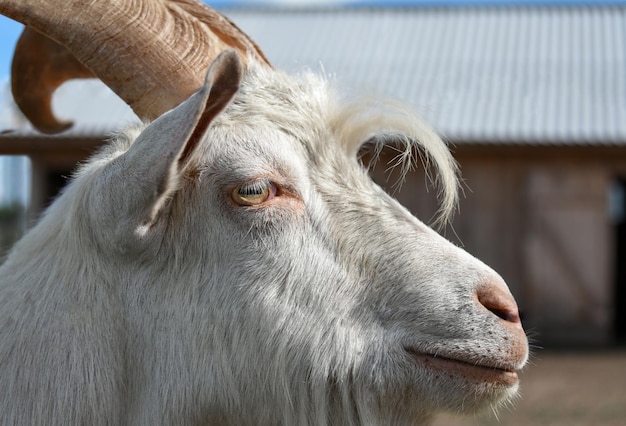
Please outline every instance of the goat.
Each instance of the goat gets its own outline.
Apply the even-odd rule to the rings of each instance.
[[[371,180],[357,156],[364,144],[402,143],[408,157],[415,148],[423,149],[438,169],[444,218],[455,207],[456,169],[450,153],[436,134],[401,106],[378,110],[364,103],[341,103],[324,79],[313,75],[289,76],[268,66],[263,56],[229,49],[215,55],[201,88],[167,113],[143,113],[159,117],[144,125],[122,131],[81,168],[36,225],[13,248],[0,271],[0,424],[258,425],[334,424],[338,425],[425,424],[439,411],[469,413],[508,402],[518,392],[518,372],[528,360],[528,346],[513,297],[497,273],[423,224]],[[5,1],[0,12],[12,15]],[[31,6],[28,17],[39,13]]]

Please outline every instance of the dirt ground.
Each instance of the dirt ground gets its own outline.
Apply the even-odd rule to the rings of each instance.
[[[503,425],[518,426],[539,425],[562,426],[626,426],[626,349],[601,352],[551,352],[541,351],[535,354],[530,363],[521,374],[521,398],[511,407],[501,408],[497,420],[493,414],[487,413],[471,418],[461,418],[445,415],[437,418],[435,426],[488,426]]]

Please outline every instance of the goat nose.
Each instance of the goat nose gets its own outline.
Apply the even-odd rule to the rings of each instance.
[[[510,323],[521,324],[519,313],[517,305],[505,284],[500,280],[490,280],[489,282],[479,287],[476,292],[477,298],[481,305],[501,319]]]

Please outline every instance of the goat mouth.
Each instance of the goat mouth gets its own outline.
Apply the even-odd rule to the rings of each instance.
[[[435,377],[443,377],[461,376],[468,380],[483,383],[487,383],[498,386],[510,387],[516,385],[519,381],[517,370],[473,363],[468,361],[442,356],[419,352],[414,350],[407,349],[408,353],[414,361],[424,368],[441,373]]]

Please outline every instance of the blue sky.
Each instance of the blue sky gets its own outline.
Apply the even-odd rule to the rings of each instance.
[[[285,5],[338,4],[350,6],[356,6],[379,5],[384,4],[398,6],[414,5],[419,6],[425,6],[440,5],[453,7],[458,6],[476,5],[480,6],[497,5],[582,5],[619,4],[626,5],[626,0],[387,0],[266,0],[206,0],[207,3],[216,7],[235,6],[250,4],[281,4]],[[12,54],[15,43],[21,32],[22,25],[0,15],[0,83],[9,77]]]
[[[16,22],[4,17],[0,15],[0,81],[6,79],[10,72],[10,67],[13,49],[22,29],[22,26]]]

